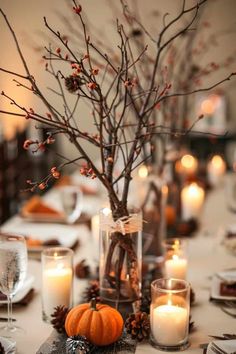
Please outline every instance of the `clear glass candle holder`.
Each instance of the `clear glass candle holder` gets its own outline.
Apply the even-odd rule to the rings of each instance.
[[[168,278],[172,278],[181,279],[185,280],[187,275],[187,243],[185,239],[171,238],[170,239],[166,239],[163,243],[164,253],[164,269],[165,277]]]
[[[159,279],[152,282],[151,287],[151,305],[150,310],[151,332],[151,341],[153,345],[160,350],[169,351],[178,351],[186,349],[189,345],[188,339],[189,329],[189,319],[190,297],[190,286],[188,282],[180,279]]]
[[[49,248],[45,249],[42,253],[42,316],[44,321],[49,322],[52,320],[51,316],[55,309],[55,307],[61,305],[69,308],[72,307],[73,299],[73,252],[70,248],[56,247],[54,248]]]

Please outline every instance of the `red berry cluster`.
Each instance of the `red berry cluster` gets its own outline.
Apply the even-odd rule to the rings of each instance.
[[[85,166],[81,168],[80,171],[81,175],[85,176],[86,177],[90,177],[91,179],[95,179],[97,177],[92,168],[87,166]]]
[[[55,167],[52,167],[50,171],[52,176],[56,179],[59,179],[61,175],[60,171],[58,171],[57,167],[53,166]]]

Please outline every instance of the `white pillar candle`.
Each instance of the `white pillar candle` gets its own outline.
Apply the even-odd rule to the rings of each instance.
[[[48,316],[54,312],[54,307],[61,305],[68,307],[72,306],[71,305],[72,294],[73,282],[73,273],[71,267],[64,267],[63,262],[56,264],[55,268],[51,267],[43,270],[43,284],[42,288],[43,304],[43,310]]]
[[[177,255],[173,255],[171,259],[167,259],[165,262],[165,268],[166,278],[185,279],[186,279],[187,267],[187,259],[183,258],[179,258],[179,256]]]
[[[179,344],[184,341],[187,335],[188,331],[188,312],[186,308],[171,305],[170,303],[166,305],[162,305],[151,309],[151,317],[152,333],[157,343],[162,345],[169,346],[174,346]]]
[[[220,155],[216,155],[212,157],[207,166],[207,173],[209,182],[212,186],[216,186],[221,182],[226,170],[226,164],[222,157]]]
[[[181,198],[182,216],[183,220],[188,220],[192,218],[196,218],[199,216],[204,200],[205,193],[202,187],[198,186],[197,183],[191,183],[191,184],[184,187],[181,192]]]

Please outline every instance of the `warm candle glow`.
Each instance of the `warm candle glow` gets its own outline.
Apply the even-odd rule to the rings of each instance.
[[[167,259],[165,262],[165,274],[167,278],[184,279],[186,279],[187,267],[187,259],[183,258],[181,258],[177,255],[173,255],[171,259]]]
[[[184,155],[181,159],[181,164],[182,162],[183,167],[188,169],[193,167],[196,163],[196,159],[191,155]]]
[[[177,174],[178,173],[184,175],[193,175],[196,173],[198,166],[198,160],[193,156],[189,154],[187,154],[183,156],[182,157],[179,161],[176,162],[176,166],[175,166]]]
[[[142,165],[138,170],[138,174],[140,178],[146,178],[148,175],[148,168],[144,165]]]
[[[42,287],[44,302],[44,311],[48,314],[52,314],[55,306],[62,305],[69,307],[71,303],[72,284],[73,274],[72,269],[68,267],[64,267],[64,263],[60,263],[53,268],[45,269],[43,273],[43,289]]]
[[[213,156],[213,157],[211,161],[212,165],[217,169],[221,169],[223,165],[224,166],[225,166],[225,162],[224,161],[220,155],[217,155]]]
[[[226,164],[222,157],[219,155],[214,155],[207,165],[207,169],[208,177],[210,184],[214,186],[218,185],[221,181],[225,173],[226,169]]]
[[[192,218],[196,218],[198,217],[203,204],[204,200],[205,193],[202,187],[201,187],[196,183],[191,183],[191,184],[184,187],[181,192],[181,194],[182,216],[184,220],[188,220]]]
[[[151,314],[152,332],[156,341],[160,344],[165,345],[169,345],[169,346],[178,344],[185,339],[187,333],[188,323],[188,312],[186,308],[175,306],[172,305],[170,299],[166,305],[162,305],[154,308]]]

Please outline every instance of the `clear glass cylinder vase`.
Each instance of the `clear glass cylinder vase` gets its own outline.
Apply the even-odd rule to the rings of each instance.
[[[127,215],[114,220],[111,210],[107,208],[103,208],[100,213],[100,263],[99,268],[100,290],[100,295],[103,301],[108,302],[119,303],[134,302],[140,299],[141,293],[141,289],[142,243],[142,213],[138,210],[131,209]]]

